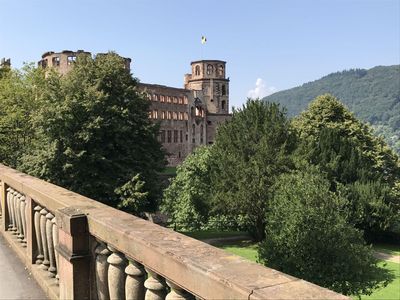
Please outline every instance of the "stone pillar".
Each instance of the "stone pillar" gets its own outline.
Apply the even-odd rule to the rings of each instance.
[[[8,225],[10,222],[10,209],[8,205],[8,192],[9,188],[5,182],[3,180],[1,183],[1,197],[0,201],[2,202],[2,215],[1,226],[1,230],[5,231],[8,230]]]
[[[56,267],[55,265],[56,271],[56,275],[57,285],[58,283],[58,278],[59,280],[58,271],[58,267],[59,263],[58,258],[57,246],[59,242],[58,241],[58,228],[56,223],[56,219],[54,216],[51,221],[52,225],[52,234],[53,244],[55,259]]]
[[[167,296],[166,296],[165,300],[193,300],[196,298],[188,292],[183,289],[172,282],[167,280],[167,283],[168,285],[171,289]]]
[[[48,212],[44,207],[40,212],[40,231],[43,249],[44,260],[43,261],[41,267],[44,270],[48,270],[50,263],[49,258],[49,254],[47,241],[46,230],[46,220],[47,222],[46,216]]]
[[[40,211],[42,210],[41,206],[37,205],[36,205],[34,209],[34,223],[36,242],[37,249],[36,259],[35,263],[39,265],[43,262],[44,257],[43,252],[43,248],[41,232],[40,226],[40,222],[41,216]]]
[[[36,259],[38,254],[38,249],[36,237],[35,233],[34,216],[34,207],[36,206],[31,197],[27,196],[26,195],[25,204],[26,202],[25,210],[26,230],[26,234],[25,234],[27,250],[27,255],[31,264],[32,264],[36,263]]]
[[[148,274],[148,278],[145,282],[144,286],[148,289],[147,290],[145,294],[145,300],[164,300],[167,293],[166,286],[166,284],[164,278],[153,271],[147,268],[146,269],[146,270]]]
[[[22,228],[22,240],[21,240],[23,248],[24,247],[26,247],[26,241],[27,243],[26,234],[26,204],[25,200],[26,200],[25,196],[21,196],[20,200],[21,200],[20,209]]]
[[[109,291],[110,299],[121,300],[125,299],[125,272],[124,272],[127,262],[124,255],[112,247],[108,246],[108,249],[112,252],[110,256],[106,259],[109,264],[108,271],[108,287]]]
[[[53,278],[54,277],[56,276],[56,266],[55,255],[53,237],[53,225],[52,220],[54,217],[54,215],[50,213],[49,212],[46,216],[46,234],[48,249],[49,259],[50,265],[48,269],[49,273],[49,276]]]
[[[105,244],[101,241],[97,241],[98,244],[95,250],[95,256],[96,254],[95,263],[95,268],[96,288],[97,292],[98,300],[110,300],[108,285],[108,269],[109,263],[108,265],[107,259],[111,252],[110,252]]]
[[[146,272],[145,271],[143,265],[135,261],[128,258],[129,262],[128,266],[125,268],[125,272],[127,275],[125,286],[125,299],[127,300],[144,299],[145,293],[145,289],[144,284]]]
[[[80,210],[72,207],[67,207],[56,211],[56,222],[58,226],[58,233],[59,243],[56,249],[59,255],[58,264],[58,269],[60,292],[60,299],[90,299],[90,261],[89,236],[87,218]]]

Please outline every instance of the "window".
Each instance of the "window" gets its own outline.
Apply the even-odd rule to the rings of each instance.
[[[67,64],[70,65],[76,62],[76,56],[68,56],[67,59]]]
[[[156,119],[158,118],[158,111],[156,108],[153,112],[153,118]]]
[[[177,97],[173,97],[173,103],[178,103],[178,98]]]
[[[148,116],[151,120],[152,116],[152,111],[149,111],[148,114]]]
[[[221,106],[224,111],[225,109],[225,100],[221,101]]]
[[[179,120],[183,120],[184,118],[184,113],[183,112],[179,112]]]
[[[170,111],[168,111],[167,115],[167,119],[172,119],[172,112]]]
[[[43,68],[46,68],[48,64],[48,63],[47,59],[43,59],[41,64]]]
[[[52,60],[52,65],[55,66],[59,66],[60,64],[60,57],[56,56],[57,57],[53,57]]]
[[[196,65],[195,70],[195,75],[198,76],[200,75],[200,66],[198,65]]]
[[[153,97],[153,101],[158,101],[158,95],[154,94]]]
[[[179,150],[178,157],[181,158],[181,152]]]
[[[178,102],[179,104],[183,104],[183,97],[179,97],[178,100]]]
[[[149,101],[150,99],[151,101],[152,97],[150,94],[146,94],[146,95]]]
[[[226,86],[224,85],[222,85],[222,96],[226,95]]]
[[[162,130],[160,135],[161,139],[161,143],[165,143],[165,130]]]
[[[203,144],[203,125],[201,125],[200,130],[200,143]]]
[[[169,96],[167,96],[167,103],[171,103],[171,97]]]
[[[195,133],[195,124],[192,124],[192,134],[194,137]]]
[[[168,130],[167,133],[167,142],[170,143],[171,143],[171,137],[172,133],[171,130]]]
[[[184,131],[180,130],[180,143],[183,143],[183,132]]]
[[[207,75],[211,75],[213,72],[213,66],[210,64],[208,64],[207,67]]]
[[[186,111],[184,114],[184,119],[187,120],[188,120],[188,114]]]
[[[188,104],[188,100],[186,96],[184,96],[183,100],[183,104]]]
[[[223,76],[224,69],[223,65],[219,65],[218,68],[218,74],[219,76]]]
[[[166,112],[165,111],[161,111],[161,119],[166,119]]]
[[[164,95],[160,95],[160,102],[165,102],[165,99]]]
[[[176,120],[178,119],[178,113],[177,112],[173,112],[173,119]]]
[[[174,138],[173,136],[174,139],[174,143],[178,143],[178,130],[174,130]]]

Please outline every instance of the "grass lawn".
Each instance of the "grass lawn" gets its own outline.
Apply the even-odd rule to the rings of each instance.
[[[251,261],[256,262],[257,258],[257,244],[251,243],[244,243],[244,242],[239,245],[238,244],[234,245],[225,245],[217,246],[222,249],[223,249],[228,252],[232,253],[247,259]]]
[[[373,249],[377,251],[382,252],[393,255],[400,255],[400,246],[396,245],[386,244],[381,243],[383,244],[377,244],[373,245]]]
[[[362,296],[361,299],[364,300],[370,300],[374,299],[379,300],[387,300],[396,299],[396,300],[400,299],[400,264],[395,263],[391,262],[386,262],[386,264],[385,268],[390,270],[393,274],[395,278],[389,285],[382,289],[379,289],[369,296]],[[381,267],[384,263],[385,262],[380,262],[379,264]],[[354,299],[359,299],[356,297],[351,297]]]

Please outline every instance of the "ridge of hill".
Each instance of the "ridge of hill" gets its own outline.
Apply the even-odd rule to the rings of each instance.
[[[400,65],[394,65],[390,66],[377,66],[370,69],[353,69],[332,73],[317,80],[303,84],[301,86],[278,92],[262,99],[271,102],[276,102],[287,108],[289,117],[293,117],[307,108],[309,102],[319,95],[329,93],[341,100],[359,119],[370,124],[374,129],[375,134],[382,135],[388,144],[398,153],[400,153]]]

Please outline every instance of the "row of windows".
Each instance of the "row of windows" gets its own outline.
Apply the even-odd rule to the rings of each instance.
[[[160,142],[163,143],[167,142],[168,143],[172,143],[172,136],[173,138],[173,143],[178,143],[178,141],[181,143],[183,143],[183,132],[181,129],[180,131],[176,130],[161,130],[160,133]],[[185,139],[186,141],[188,140],[188,136],[186,133]],[[173,132],[173,136],[172,134]]]
[[[149,112],[149,118],[154,119],[160,119],[158,118],[165,120],[163,119],[174,120],[188,120],[188,113],[186,112],[165,111],[160,111],[160,114],[159,111],[156,109],[155,109]]]
[[[182,96],[176,97],[178,96],[169,96],[154,94],[148,94],[148,99],[152,101],[165,103],[184,104],[188,104],[188,100],[186,96]]]
[[[223,76],[224,69],[223,65],[217,65],[219,66],[215,68],[218,76]],[[206,70],[207,75],[211,75],[214,71],[214,66],[210,64],[208,64]],[[196,65],[195,70],[195,75],[200,75],[200,65]]]

